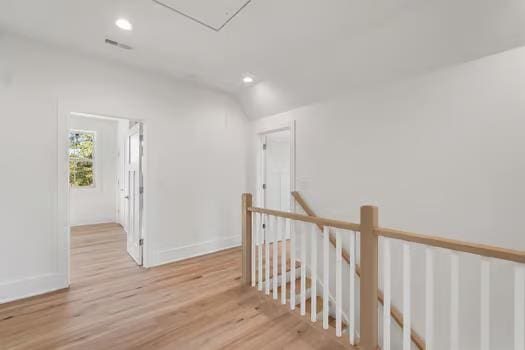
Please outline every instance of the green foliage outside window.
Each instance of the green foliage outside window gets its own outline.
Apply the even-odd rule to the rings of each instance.
[[[75,131],[70,131],[69,136],[70,145],[69,150],[69,168],[70,172],[69,181],[71,186],[81,187],[92,186],[94,185],[94,158],[95,136],[95,132]]]

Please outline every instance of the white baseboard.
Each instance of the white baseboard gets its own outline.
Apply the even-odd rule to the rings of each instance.
[[[95,218],[97,219],[75,221],[77,222],[70,221],[70,225],[71,227],[76,226],[93,225],[97,224],[116,223],[117,221],[113,218]]]
[[[156,262],[153,266],[156,266],[178,261],[207,254],[239,246],[241,245],[241,236],[239,235],[193,244],[177,248],[170,249],[158,252]]]
[[[0,304],[50,292],[68,287],[67,277],[65,274],[53,273],[38,276],[0,283]]]

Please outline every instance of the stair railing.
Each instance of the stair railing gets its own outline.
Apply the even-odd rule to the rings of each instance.
[[[434,313],[433,286],[434,277],[433,262],[433,248],[442,248],[451,251],[451,287],[450,350],[459,350],[459,253],[470,253],[481,257],[481,301],[480,306],[481,350],[488,350],[490,342],[490,259],[499,259],[514,262],[514,350],[525,350],[525,252],[454,240],[379,227],[378,222],[378,208],[371,206],[361,206],[360,224],[287,212],[253,207],[251,194],[245,193],[242,197],[242,235],[243,245],[242,280],[245,285],[258,286],[259,290],[263,290],[262,269],[262,245],[265,249],[265,271],[264,288],[267,295],[272,290],[274,299],[278,299],[277,259],[276,248],[279,237],[284,240],[286,221],[303,223],[303,230],[291,230],[291,260],[292,276],[295,276],[295,240],[300,238],[301,270],[301,314],[305,315],[305,244],[308,234],[313,245],[317,240],[317,229],[312,229],[313,224],[323,226],[322,238],[323,284],[323,328],[328,329],[329,297],[328,293],[329,277],[329,233],[332,228],[336,233],[336,336],[342,336],[342,297],[341,293],[342,233],[349,234],[351,249],[356,243],[356,232],[360,232],[361,277],[360,282],[360,333],[359,346],[366,350],[378,349],[378,266],[379,242],[381,238],[383,252],[384,274],[383,340],[382,349],[390,350],[390,329],[391,309],[390,240],[403,240],[403,349],[407,350],[411,348],[410,243],[424,245],[426,250],[425,291],[425,321],[426,349],[434,350],[433,329],[433,317]],[[355,253],[350,255],[348,336],[351,346],[357,343],[355,328],[355,276],[356,270]],[[267,230],[273,233],[272,242],[262,239],[261,225],[256,225],[255,238],[252,234],[252,224],[262,221],[264,215],[264,222],[269,224]],[[269,250],[272,243],[274,249],[272,287],[270,287],[270,257]],[[295,283],[290,283],[290,308],[295,309]],[[281,286],[282,300],[286,300],[286,284]],[[282,264],[281,278],[286,272],[286,265]]]
[[[377,227],[374,231],[376,236],[381,238],[384,257],[383,267],[384,303],[385,307],[383,316],[384,328],[383,338],[387,340],[387,345],[382,348],[386,350],[391,348],[388,342],[390,338],[390,322],[389,307],[391,300],[390,240],[397,240],[403,243],[403,313],[404,317],[403,338],[403,350],[410,349],[411,305],[410,306],[411,294],[410,282],[411,278],[411,248],[409,242],[425,246],[425,321],[426,349],[431,350],[435,349],[433,332],[434,324],[434,268],[433,257],[435,248],[441,248],[449,251],[451,264],[450,277],[450,295],[451,299],[450,312],[450,339],[449,350],[461,350],[459,343],[459,254],[466,253],[480,256],[480,275],[481,279],[480,288],[481,293],[480,306],[480,350],[490,350],[490,260],[495,259],[508,261],[514,263],[514,350],[525,350],[524,334],[525,330],[525,288],[524,284],[525,272],[525,252],[486,245],[478,244],[397,230],[393,229]]]
[[[297,203],[308,216],[316,217],[316,214],[314,212],[304,199],[299,192],[295,191],[290,193]],[[394,305],[390,305],[390,312],[391,316],[398,325],[399,327],[403,328],[404,326],[402,312]],[[425,350],[426,348],[425,342],[423,337],[419,335],[415,329],[411,329],[411,339],[414,344],[421,350]],[[342,252],[342,256],[345,261],[349,264],[351,263],[350,258],[350,254],[343,246]],[[382,304],[384,304],[384,295],[383,291],[379,289],[378,292],[378,301]],[[329,240],[332,246],[336,248],[336,239],[333,234],[330,234]],[[362,276],[361,275],[361,269],[359,264],[356,264],[355,270],[358,277]],[[318,229],[322,232],[325,228],[321,225],[318,225]]]

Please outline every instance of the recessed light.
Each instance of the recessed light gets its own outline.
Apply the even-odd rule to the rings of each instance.
[[[242,81],[246,84],[250,84],[254,82],[254,78],[251,76],[247,75],[243,77]]]
[[[133,28],[131,23],[127,19],[123,18],[119,18],[115,23],[117,27],[118,27],[123,30],[131,31],[132,29]]]

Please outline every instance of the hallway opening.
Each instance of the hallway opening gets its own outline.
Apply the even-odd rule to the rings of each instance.
[[[68,122],[68,147],[69,217],[71,252],[73,254],[74,245],[80,241],[87,243],[82,249],[95,249],[98,244],[110,244],[124,235],[126,244],[122,247],[118,244],[114,246],[128,261],[140,266],[143,264],[143,214],[144,210],[143,151],[143,127],[141,122],[124,119],[77,113],[71,113]],[[82,261],[70,260],[70,273],[71,283],[78,281],[82,274],[75,275],[75,272],[83,271],[88,264],[97,264],[97,257],[89,255],[93,261]],[[100,240],[97,231],[108,228],[114,234],[109,238]],[[78,262],[82,266],[73,266]]]

